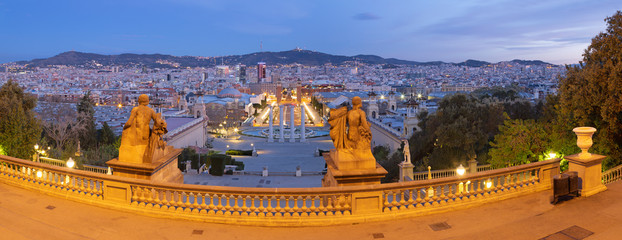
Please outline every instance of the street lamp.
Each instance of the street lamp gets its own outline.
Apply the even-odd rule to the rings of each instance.
[[[466,170],[461,163],[458,168],[457,167],[456,172],[458,176],[462,176],[464,175]]]
[[[75,161],[70,157],[66,163],[66,166],[69,168],[73,168],[75,165]]]

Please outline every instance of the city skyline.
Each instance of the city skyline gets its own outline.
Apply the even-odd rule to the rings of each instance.
[[[206,56],[236,55],[262,51],[281,51],[297,47],[339,55],[374,54],[382,57],[418,61],[460,62],[471,59],[493,62],[515,59],[540,60],[557,64],[576,64],[593,37],[606,29],[604,19],[622,7],[622,3],[611,1],[574,1],[524,2],[502,1],[493,3],[456,1],[427,3],[423,2],[340,2],[270,1],[256,2],[244,1],[233,3],[226,1],[140,1],[124,2],[120,1],[51,3],[43,1],[0,2],[0,21],[4,23],[1,41],[5,48],[0,55],[0,63],[50,57],[69,50],[106,54],[133,53],[158,53],[175,55]]]

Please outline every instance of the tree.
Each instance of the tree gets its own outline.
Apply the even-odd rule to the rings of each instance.
[[[471,95],[457,94],[443,98],[439,103],[439,107],[436,113],[431,115],[423,114],[419,125],[423,131],[414,133],[409,141],[413,163],[419,167],[426,158],[434,169],[454,168],[461,163],[466,164],[467,160],[477,157],[479,162],[485,162],[487,157],[488,143],[498,131],[498,126],[503,120],[503,107],[502,103],[481,100]]]
[[[79,138],[82,148],[89,149],[97,145],[97,138],[96,140],[97,132],[95,126],[94,110],[93,105],[90,99],[90,91],[88,91],[81,99],[76,106],[78,114],[78,121],[83,123],[84,128],[79,133]]]
[[[36,105],[37,100],[35,96],[25,93],[15,81],[10,80],[0,88],[0,145],[7,155],[19,158],[29,159],[30,155],[34,153],[33,147],[37,142],[41,135],[41,129],[40,124],[33,111]]]
[[[607,28],[592,39],[591,45],[586,49],[583,55],[583,59],[578,66],[567,66],[567,73],[565,77],[561,78],[559,91],[562,117],[569,123],[575,126],[591,126],[599,129],[594,138],[593,151],[610,157],[603,162],[604,170],[622,163],[622,151],[621,147],[622,141],[622,50],[622,12],[618,11],[612,16],[606,18]]]
[[[546,132],[532,119],[525,120],[519,119],[511,120],[506,114],[504,124],[499,127],[500,133],[494,137],[494,141],[490,143],[491,147],[489,153],[490,157],[489,162],[496,168],[501,167],[505,167],[534,162],[542,160],[547,151],[547,147],[549,143]]]
[[[99,135],[98,133],[99,139],[99,143],[102,145],[109,145],[114,144],[115,140],[116,140],[116,136],[110,127],[107,123],[108,122],[104,122],[102,125],[102,127],[99,131],[98,129]]]

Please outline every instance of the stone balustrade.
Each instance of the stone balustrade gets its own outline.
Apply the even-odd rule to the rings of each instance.
[[[604,184],[608,184],[613,182],[618,181],[622,179],[622,165],[619,165],[606,171],[602,173],[602,183]]]
[[[432,179],[449,177],[456,176],[457,172],[456,173],[456,169],[444,169],[440,170],[434,170],[430,171],[430,172]],[[424,171],[420,172],[416,172],[413,174],[413,178],[412,180],[416,181],[423,180],[427,180],[428,178],[428,171]],[[477,172],[488,171],[492,170],[493,169],[491,165],[489,164],[485,164],[487,165],[483,165],[477,166]]]
[[[551,188],[552,176],[559,172],[559,159],[550,160],[471,174],[429,180],[360,186],[325,187],[321,188],[249,188],[159,183],[54,166],[0,155],[0,181],[13,185],[38,191],[72,200],[114,209],[154,216],[210,222],[268,226],[316,226],[377,221],[448,211],[523,195]]]

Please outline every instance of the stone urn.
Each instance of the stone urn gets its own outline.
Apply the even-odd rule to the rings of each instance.
[[[593,144],[592,138],[593,134],[597,131],[595,128],[591,127],[577,127],[572,130],[574,131],[577,136],[577,146],[583,151],[579,154],[579,158],[587,158],[591,157],[591,153],[588,152],[588,150]]]

